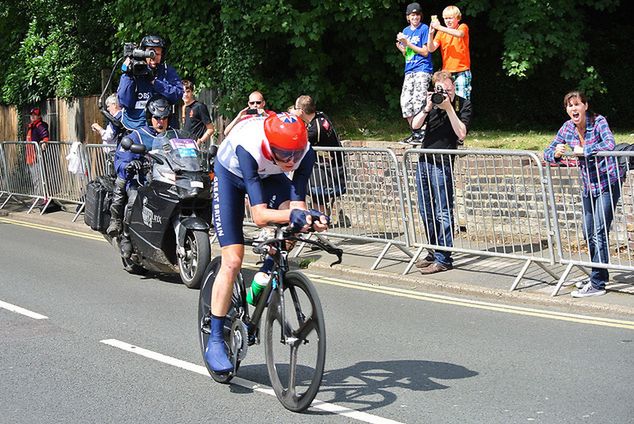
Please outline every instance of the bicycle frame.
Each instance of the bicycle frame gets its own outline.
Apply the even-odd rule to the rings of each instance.
[[[248,305],[246,299],[246,285],[244,279],[241,279],[239,293],[243,310],[240,318],[247,325],[250,345],[255,343],[258,338],[260,322],[265,310],[268,306],[270,297],[272,296],[273,291],[277,291],[279,299],[282,316],[284,316],[285,309],[284,294],[284,276],[289,269],[288,262],[288,252],[281,249],[284,240],[277,240],[274,247],[276,252],[272,257],[274,261],[274,265],[269,282],[261,294],[255,306],[252,316],[249,316]],[[286,344],[289,330],[285,324],[281,342]]]

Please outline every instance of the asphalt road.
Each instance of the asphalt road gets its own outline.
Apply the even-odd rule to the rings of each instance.
[[[306,423],[333,422],[482,423],[632,423],[634,415],[634,322],[491,304],[472,299],[457,299],[313,275],[326,315],[328,349],[326,371],[318,399],[326,403],[301,415],[286,411],[269,392],[263,345],[251,347],[234,385],[218,385],[205,374],[197,339],[197,292],[178,283],[177,277],[137,276],[126,274],[111,247],[100,239],[67,230],[52,230],[39,226],[21,226],[0,217],[0,422],[5,423],[182,423],[189,422]]]

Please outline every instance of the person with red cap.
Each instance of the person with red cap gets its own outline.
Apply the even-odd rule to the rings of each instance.
[[[40,108],[35,107],[30,110],[30,122],[27,128],[26,141],[38,143],[44,152],[46,144],[49,140],[49,128],[47,123],[42,120]],[[35,147],[32,143],[26,146],[26,160],[33,185],[33,194],[45,196],[44,187],[42,183],[42,178],[37,160],[37,155]]]
[[[241,268],[244,255],[244,244],[243,227],[245,194],[248,194],[252,219],[260,228],[272,224],[289,224],[296,231],[308,231],[312,225],[317,232],[327,230],[329,218],[317,210],[308,210],[305,202],[308,183],[316,157],[315,153],[308,142],[308,135],[304,122],[291,113],[273,113],[239,121],[220,146],[214,163],[215,177],[213,183],[212,215],[215,229],[221,248],[221,267],[213,284],[211,304],[211,332],[204,358],[215,373],[227,373],[234,369],[228,357],[223,337],[223,323],[230,306],[233,282]],[[261,271],[270,272],[273,264],[272,259],[267,256]]]

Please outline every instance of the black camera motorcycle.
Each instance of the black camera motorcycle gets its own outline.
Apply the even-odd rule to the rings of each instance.
[[[146,156],[142,169],[137,172],[136,178],[140,180],[141,173],[146,174],[149,181],[130,193],[130,198],[126,207],[123,230],[130,239],[133,251],[129,258],[122,257],[124,269],[130,273],[143,274],[148,271],[179,273],[182,281],[188,288],[199,288],[211,255],[209,234],[211,219],[211,180],[202,159],[202,155],[193,140],[179,137],[179,133],[171,129],[155,139],[153,149],[149,153],[143,144],[133,144],[129,138],[124,138],[121,143],[123,148]],[[88,225],[102,234],[120,252],[119,239],[110,237],[105,231],[109,220],[109,197],[114,179],[105,176],[88,184],[85,220]]]

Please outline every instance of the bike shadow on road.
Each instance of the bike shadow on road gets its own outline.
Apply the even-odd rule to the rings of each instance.
[[[428,391],[446,389],[451,388],[441,381],[469,378],[480,374],[460,365],[443,362],[416,360],[395,360],[393,361],[361,361],[354,365],[339,369],[325,371],[317,398],[325,402],[342,404],[358,411],[369,411],[389,405],[395,402],[400,392],[404,390],[419,391]],[[249,380],[265,385],[270,385],[265,365],[255,365],[240,368],[240,376]],[[323,415],[329,412],[312,409],[304,412],[308,414]],[[302,375],[302,370],[298,370],[298,375]]]

